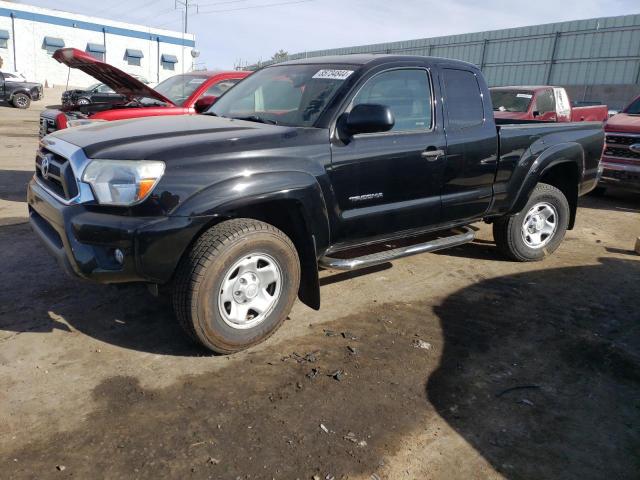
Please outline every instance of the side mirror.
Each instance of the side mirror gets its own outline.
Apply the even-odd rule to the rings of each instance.
[[[219,97],[207,95],[200,98],[195,102],[194,108],[197,113],[201,113],[209,109],[216,101]]]
[[[385,132],[391,130],[395,124],[395,120],[390,108],[384,105],[376,104],[358,104],[349,112],[344,121],[344,126],[347,134],[352,135],[364,133],[372,133]]]
[[[532,112],[532,114],[534,118],[540,116],[540,112],[536,110]]]

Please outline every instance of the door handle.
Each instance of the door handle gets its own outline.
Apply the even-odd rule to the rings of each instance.
[[[429,161],[434,161],[438,159],[440,156],[446,155],[445,154],[444,150],[440,149],[429,149],[422,152],[421,156]]]

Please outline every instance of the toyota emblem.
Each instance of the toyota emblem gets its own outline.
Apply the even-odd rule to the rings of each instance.
[[[45,157],[42,157],[40,168],[42,175],[45,179],[48,177],[50,164],[49,159],[47,156],[43,156]]]

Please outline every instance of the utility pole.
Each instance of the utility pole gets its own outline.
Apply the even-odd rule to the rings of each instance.
[[[189,7],[195,7],[197,13],[199,13],[199,5],[192,2],[192,0],[175,0],[175,8],[178,8],[178,6],[184,7],[184,34],[188,33],[188,23]]]
[[[189,7],[195,7],[197,13],[199,13],[199,6],[191,0],[175,0],[175,8],[184,7],[184,34],[186,35],[188,32],[188,23]],[[182,71],[183,75],[185,66],[184,61],[184,52],[185,48],[183,42],[182,49]],[[193,70],[194,66],[192,61],[191,66],[191,70]],[[183,40],[184,42],[184,35]]]

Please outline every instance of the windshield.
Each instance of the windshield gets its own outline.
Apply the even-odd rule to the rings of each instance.
[[[165,80],[157,85],[154,89],[165,97],[172,101],[176,105],[181,106],[200,85],[208,79],[208,75],[176,75]]]
[[[530,104],[534,95],[533,91],[513,90],[491,90],[491,97],[494,111],[509,112],[527,112]]]
[[[640,115],[640,97],[637,97],[624,111],[624,113],[632,115]]]
[[[209,113],[224,117],[243,119],[289,126],[308,127],[312,126],[334,97],[347,78],[356,70],[357,66],[286,65],[266,68],[253,74],[223,95],[210,109]]]

